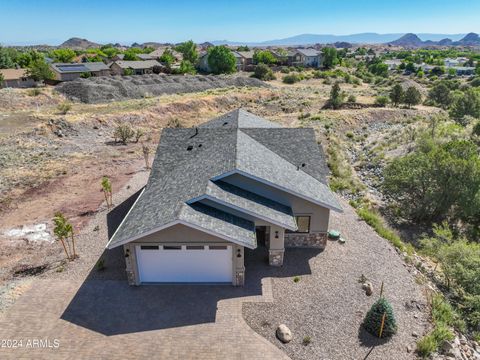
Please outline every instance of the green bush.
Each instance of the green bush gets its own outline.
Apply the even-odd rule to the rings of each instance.
[[[267,81],[275,79],[275,77],[270,67],[263,63],[259,63],[255,68],[253,76],[254,77],[264,81]]]
[[[362,325],[369,333],[377,337],[388,338],[395,334],[397,330],[396,320],[395,319],[392,306],[390,304],[386,299],[382,297],[373,304],[371,308],[367,313]],[[386,314],[385,319],[383,331],[380,337],[380,332],[382,321],[384,314]]]
[[[425,336],[417,342],[417,346],[416,351],[419,356],[423,358],[426,358],[437,349],[437,344],[435,340],[432,335],[429,335]]]
[[[57,107],[61,114],[65,115],[66,114],[71,110],[72,106],[71,104],[67,102],[60,103]]]
[[[380,106],[385,107],[389,102],[389,98],[387,96],[379,95],[381,96],[377,96],[375,100],[375,104]]]
[[[300,81],[301,80],[299,76],[296,74],[290,74],[285,76],[284,76],[282,80],[284,84],[293,84]]]
[[[355,103],[356,101],[356,96],[352,94],[350,94],[347,100],[347,101],[351,103]]]

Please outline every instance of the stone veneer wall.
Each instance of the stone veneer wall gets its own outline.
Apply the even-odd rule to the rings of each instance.
[[[309,247],[323,249],[326,247],[328,237],[327,233],[321,232],[323,233],[309,233],[305,234],[301,233],[285,233],[284,237],[284,241],[285,247]]]

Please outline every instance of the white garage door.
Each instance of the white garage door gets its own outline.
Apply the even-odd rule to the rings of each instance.
[[[155,245],[141,246],[137,245],[136,251],[140,282],[146,283],[151,282],[191,283],[200,282],[210,283],[215,282],[232,282],[232,246],[207,246],[189,245],[169,246]]]

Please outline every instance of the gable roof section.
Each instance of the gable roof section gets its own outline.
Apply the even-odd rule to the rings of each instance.
[[[27,70],[25,69],[0,69],[0,73],[3,77],[5,81],[12,80],[17,80],[26,77],[28,77]]]
[[[155,66],[161,66],[161,65],[158,61],[154,60],[147,60],[141,61],[143,60],[136,61],[132,61],[118,60],[114,62],[114,63],[118,65],[120,68],[125,69],[129,68],[136,69],[149,69],[154,67]]]
[[[302,170],[302,166],[292,164],[277,154],[253,139],[240,130],[237,135],[237,147],[236,168],[240,174],[254,178],[259,181],[288,192],[312,202],[336,211],[342,211],[341,207],[333,194],[327,186]]]
[[[301,54],[308,57],[314,57],[319,55],[320,53],[318,50],[309,48],[305,49],[300,49],[302,48],[296,50],[296,51]]]
[[[286,228],[291,228],[293,220],[291,209],[270,200],[221,182],[211,182],[232,173],[236,172],[333,210],[341,211],[341,207],[324,182],[323,157],[314,139],[313,129],[302,129],[298,132],[288,132],[296,129],[284,129],[275,124],[240,109],[207,122],[197,129],[164,129],[157,150],[149,179],[145,189],[108,243],[107,248],[116,247],[179,222],[189,225],[239,244],[254,248],[256,244],[251,222],[203,204],[195,203],[198,198],[207,197],[235,210],[280,224]],[[277,141],[287,143],[291,135],[298,136],[311,144],[303,147],[301,151],[294,152],[294,147],[300,145],[303,140],[294,140],[294,144],[276,146]],[[307,166],[302,167],[300,163],[305,157]],[[304,155],[311,151],[317,155]],[[287,135],[278,135],[283,130]],[[267,140],[262,137],[273,136]]]
[[[210,181],[207,187],[205,194],[199,198],[191,199],[189,203],[195,202],[199,200],[206,199],[231,208],[263,220],[291,230],[296,230],[297,226],[291,208],[267,198],[253,193],[222,181],[214,182]]]

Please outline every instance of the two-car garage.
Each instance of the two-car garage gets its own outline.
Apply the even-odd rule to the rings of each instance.
[[[172,245],[152,244],[136,245],[135,250],[137,261],[139,279],[140,283],[232,283],[233,265],[232,245],[222,245],[176,244]]]

